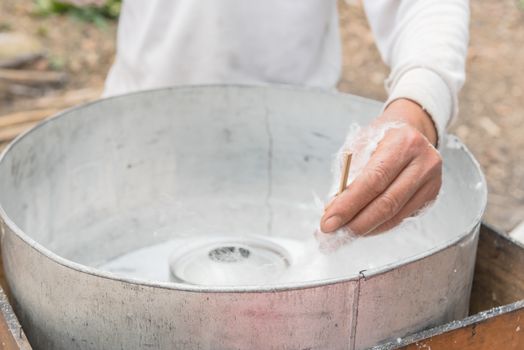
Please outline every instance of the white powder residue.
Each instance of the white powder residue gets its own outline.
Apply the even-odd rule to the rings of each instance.
[[[344,155],[348,153],[353,153],[348,180],[348,185],[354,181],[357,176],[361,173],[379,144],[389,130],[403,127],[406,124],[399,122],[390,122],[382,124],[378,127],[373,127],[369,126],[363,128],[355,123],[351,124],[346,139],[344,143],[338,152],[335,158],[332,169],[333,177],[332,187],[330,193],[330,197],[333,197],[337,192],[340,179]]]
[[[304,282],[356,276],[363,271],[372,271],[397,264],[441,246],[450,241],[464,235],[463,229],[471,225],[470,220],[478,211],[478,203],[484,188],[478,178],[466,178],[459,172],[454,171],[453,157],[447,164],[444,157],[442,189],[435,201],[427,205],[414,216],[403,220],[401,224],[385,233],[363,237],[357,237],[342,229],[330,234],[321,233],[318,228],[325,204],[315,194],[312,201],[287,201],[283,198],[271,202],[274,218],[273,234],[267,234],[264,217],[260,215],[265,209],[260,202],[249,196],[240,196],[225,201],[221,198],[206,199],[204,217],[199,200],[193,203],[186,200],[178,204],[176,198],[142,207],[127,214],[118,221],[107,221],[102,231],[100,226],[90,228],[95,232],[119,232],[125,222],[134,222],[134,230],[129,232],[138,240],[142,237],[158,237],[154,243],[140,246],[96,264],[99,268],[119,274],[149,280],[172,281],[170,270],[170,257],[181,249],[187,249],[199,242],[223,242],[223,251],[232,253],[215,261],[197,260],[196,264],[183,265],[201,271],[219,270],[201,284],[220,285],[273,285]],[[402,126],[396,122],[373,131],[353,125],[345,144],[339,153],[349,150],[354,153],[349,182],[355,181],[388,129]],[[337,189],[340,173],[340,157],[335,160],[333,189]],[[203,258],[215,256],[214,249],[202,250]],[[444,143],[444,151],[451,155],[462,150],[448,149]],[[157,213],[166,219],[159,222]],[[242,246],[251,252],[242,251]],[[199,267],[198,261],[205,263]]]

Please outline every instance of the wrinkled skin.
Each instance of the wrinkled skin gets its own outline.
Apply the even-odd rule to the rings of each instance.
[[[392,228],[436,198],[440,189],[442,180],[442,161],[439,153],[434,146],[437,141],[437,134],[431,118],[418,104],[406,99],[399,99],[392,102],[374,122],[372,127],[389,122],[396,121],[404,123],[402,127],[389,129],[359,176],[339,195],[329,203],[321,220],[321,230],[327,234],[344,226],[352,232],[359,235],[376,234]]]

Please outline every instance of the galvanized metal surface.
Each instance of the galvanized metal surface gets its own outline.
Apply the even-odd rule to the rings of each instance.
[[[199,192],[194,183],[206,185],[206,168],[189,157],[174,163],[171,158],[176,147],[192,147],[173,140],[170,118],[178,118],[178,128],[183,127],[193,136],[195,125],[214,151],[228,153],[233,158],[250,149],[230,153],[239,145],[219,143],[232,137],[227,129],[217,135],[208,130],[217,130],[212,114],[233,115],[230,125],[248,124],[251,132],[241,136],[244,144],[267,144],[269,135],[254,131],[267,128],[261,115],[278,114],[281,125],[277,133],[290,135],[291,140],[276,135],[271,150],[304,157],[302,138],[311,138],[310,131],[315,129],[317,141],[307,151],[315,165],[279,161],[271,174],[273,180],[286,179],[291,168],[304,174],[297,181],[308,187],[311,181],[322,185],[326,181],[311,169],[330,164],[326,156],[337,149],[346,132],[347,115],[364,124],[379,112],[380,104],[357,97],[283,88],[259,87],[193,87],[153,91],[107,100],[70,111],[40,126],[15,142],[0,159],[0,174],[2,233],[2,254],[16,309],[34,347],[44,349],[186,348],[190,349],[277,348],[360,349],[393,337],[465,316],[471,282],[479,220],[485,204],[485,190],[478,193],[464,191],[477,204],[464,209],[465,222],[458,219],[462,234],[434,249],[396,264],[337,279],[291,285],[217,288],[134,280],[117,276],[82,265],[83,260],[118,249],[125,252],[147,240],[161,242],[166,236],[143,237],[133,232],[126,232],[132,239],[118,243],[118,233],[100,231],[107,244],[69,228],[93,224],[117,211],[144,204],[143,198],[160,188],[169,193],[175,185],[172,180],[181,164],[194,170],[193,183],[176,183],[178,194],[185,189]],[[446,155],[474,183],[484,183],[477,165],[461,146]],[[238,183],[236,187],[222,189],[232,197],[239,192],[267,193],[247,183]],[[268,211],[260,213],[261,219],[252,225],[266,225]],[[274,190],[286,194],[287,188],[276,181]],[[310,195],[294,191],[287,194],[297,199]],[[231,168],[216,175],[220,180],[231,175]],[[289,218],[275,216],[275,226]],[[117,188],[119,197],[111,196]],[[74,257],[74,262],[60,256]]]
[[[457,320],[376,346],[372,350],[389,350],[393,349],[412,350],[418,349],[447,350],[490,350],[494,349],[515,350],[520,350],[524,348],[524,269],[524,245],[512,239],[506,234],[498,231],[484,223],[480,226],[479,239],[470,304],[469,317]]]
[[[368,348],[383,341],[400,337],[413,331],[446,323],[450,321],[464,318],[468,313],[469,302],[478,236],[477,227],[474,234],[470,234],[456,244],[450,247],[411,264],[403,266],[389,272],[368,277],[363,271],[363,278],[360,282],[358,302],[358,313],[355,348],[360,349]],[[393,281],[404,281],[397,284]]]

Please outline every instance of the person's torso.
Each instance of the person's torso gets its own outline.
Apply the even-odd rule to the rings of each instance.
[[[124,0],[118,31],[117,56],[106,83],[106,95],[117,94],[131,91],[176,85],[199,84],[251,84],[270,83],[315,86],[332,89],[338,80],[340,72],[340,49],[336,0],[269,0],[259,1],[225,0],[220,1],[210,0]]]

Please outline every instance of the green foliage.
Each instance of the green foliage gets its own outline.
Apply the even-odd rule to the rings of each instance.
[[[4,32],[11,31],[12,29],[12,25],[10,23],[4,22],[0,22],[0,32]]]
[[[48,58],[49,65],[51,69],[56,71],[60,71],[64,69],[66,65],[66,62],[63,57],[52,55]]]
[[[87,22],[91,22],[101,26],[104,25],[107,19],[116,19],[120,12],[121,4],[121,0],[107,0],[103,6],[77,6],[57,0],[35,0],[36,9],[36,13],[44,16],[60,14],[67,14],[79,20]]]

